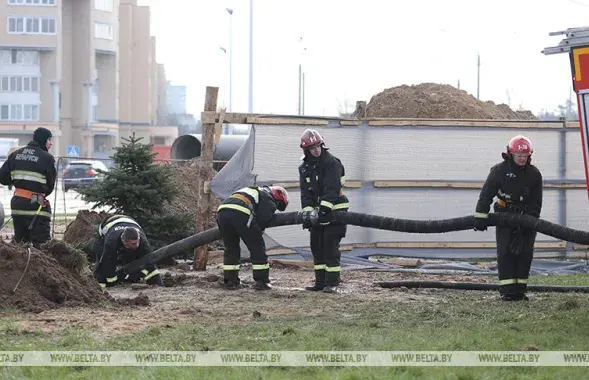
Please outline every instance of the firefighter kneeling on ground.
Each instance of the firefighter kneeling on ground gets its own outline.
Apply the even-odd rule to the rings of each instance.
[[[24,147],[16,150],[9,156],[0,169],[0,184],[16,187],[11,202],[11,212],[14,228],[14,241],[18,243],[24,242],[31,243],[36,247],[50,240],[51,205],[47,198],[53,191],[57,177],[54,158],[48,151],[52,145],[52,134],[50,130],[41,127],[34,130],[33,139]]]
[[[310,228],[310,246],[314,260],[315,278],[315,284],[304,289],[311,291],[322,291],[326,293],[337,293],[337,288],[340,284],[340,263],[341,253],[339,249],[341,239],[345,237],[347,228],[346,224],[332,222],[332,211],[347,211],[349,207],[349,202],[342,189],[345,181],[345,168],[338,158],[329,153],[322,137],[316,130],[308,129],[302,134],[300,146],[304,151],[303,162],[299,167],[300,181],[300,188],[302,211],[309,211],[318,210],[319,225],[314,226],[307,222],[303,224],[303,229]]]
[[[136,221],[129,217],[122,215],[114,215],[101,223],[99,233],[103,243],[102,253],[99,256],[99,260],[95,267],[94,275],[102,288],[110,287],[118,284],[122,282],[138,282],[143,279],[147,284],[163,286],[163,283],[157,267],[153,264],[149,264],[141,271],[134,273],[125,273],[121,268],[127,264],[148,254],[152,251],[149,243],[143,230]],[[117,268],[119,265],[121,269]]]
[[[217,221],[225,247],[224,256],[224,286],[228,289],[236,289],[240,287],[239,271],[240,267],[240,238],[244,243],[250,252],[255,290],[266,290],[271,289],[269,274],[269,265],[263,236],[263,232],[268,226],[277,210],[284,211],[288,205],[288,192],[281,186],[265,186],[263,187],[245,187],[235,192],[221,203],[218,208]]]
[[[501,154],[504,161],[492,167],[480,194],[475,213],[475,231],[483,231],[487,230],[487,218],[493,199],[496,195],[498,199],[494,206],[494,212],[510,212],[530,215],[539,218],[541,213],[543,192],[541,172],[531,162],[531,156],[533,152],[531,141],[523,136],[514,136],[507,146],[507,152]],[[501,299],[505,301],[514,301],[529,300],[526,295],[528,278],[532,262],[536,231],[521,228],[501,227],[496,227],[497,256]]]

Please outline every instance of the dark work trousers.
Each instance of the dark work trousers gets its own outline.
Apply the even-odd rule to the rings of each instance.
[[[343,224],[330,224],[323,226],[310,227],[310,244],[314,260],[315,276],[315,288],[321,288],[328,286],[338,286],[340,282],[340,264],[341,254],[339,247],[341,240],[345,237],[347,229],[347,225]]]
[[[44,243],[51,239],[50,229],[51,217],[51,210],[50,206],[43,207],[31,231],[29,231],[29,226],[33,220],[36,213],[39,207],[39,203],[32,203],[30,199],[21,197],[13,196],[11,200],[11,212],[14,229],[14,241],[17,243],[31,243],[37,248]]]
[[[527,283],[533,257],[534,246],[536,235],[536,231],[522,229],[520,230],[507,227],[496,227],[496,236],[498,260],[498,267],[500,287],[500,294],[519,295],[527,293]]]
[[[227,209],[222,209],[218,212],[217,221],[221,233],[225,248],[224,253],[224,281],[228,284],[239,283],[240,243],[241,238],[250,252],[253,271],[253,279],[256,281],[263,281],[269,284],[269,267],[265,244],[263,237],[263,233],[256,223],[252,223],[248,229],[247,224],[249,215],[237,210]]]

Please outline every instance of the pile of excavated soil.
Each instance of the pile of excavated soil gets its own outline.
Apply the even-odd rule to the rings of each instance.
[[[63,239],[66,243],[76,246],[82,246],[91,243],[93,240],[96,229],[101,222],[112,214],[87,210],[79,210],[75,220],[68,224],[65,231]]]
[[[81,251],[71,248],[61,241],[51,241],[40,250],[30,247],[30,262],[28,249],[18,245],[0,242],[0,273],[2,277],[0,284],[0,308],[13,308],[24,311],[38,312],[59,307],[89,305],[99,305],[106,300],[100,287],[89,272],[85,256]]]
[[[450,85],[430,83],[424,83],[410,86],[404,85],[387,89],[372,97],[366,108],[366,117],[399,118],[463,119],[485,119],[538,120],[530,111],[514,111],[504,104],[498,105],[491,101],[484,102],[477,99],[463,90],[458,89]],[[356,112],[351,116],[358,116]]]
[[[186,163],[186,165],[174,167],[174,175],[172,180],[178,189],[178,194],[173,202],[169,207],[168,211],[172,214],[182,214],[186,213],[192,216],[194,221],[196,217],[197,208],[200,204],[200,200],[198,191],[200,184],[200,180],[199,176],[200,172],[197,162],[197,158]],[[216,209],[220,205],[220,201],[212,194],[213,204],[212,211],[208,219],[206,228],[208,229],[217,227],[216,220]],[[208,245],[209,249],[214,250],[223,249],[222,241],[218,240]],[[214,170],[213,175],[218,174]]]

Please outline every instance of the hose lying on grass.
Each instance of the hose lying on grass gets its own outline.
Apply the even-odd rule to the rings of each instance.
[[[377,282],[374,284],[380,286],[383,288],[399,288],[403,287],[408,288],[431,288],[448,289],[471,290],[499,290],[499,284],[483,283],[459,282],[427,281],[392,281],[388,282]],[[589,293],[589,287],[579,286],[563,286],[541,285],[527,285],[527,290],[533,292],[576,292]]]
[[[474,216],[468,216],[449,219],[433,220],[409,220],[351,212],[343,212],[333,212],[334,221],[362,227],[401,232],[414,233],[441,233],[465,230],[470,230],[474,228]],[[528,229],[569,242],[589,245],[589,232],[573,229],[527,215],[511,213],[489,213],[488,226],[513,227],[519,226]],[[128,273],[136,272],[148,264],[155,264],[165,258],[193,250],[197,247],[208,244],[221,238],[219,228],[212,228],[160,248],[145,256],[126,265],[124,269]],[[305,222],[317,223],[317,212],[296,212],[276,213],[270,227],[301,224]]]

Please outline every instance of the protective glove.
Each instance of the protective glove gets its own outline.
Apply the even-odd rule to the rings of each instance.
[[[303,219],[302,228],[305,229],[309,229],[316,225],[318,221],[318,208],[316,208],[311,211],[307,212],[303,212],[305,217]]]
[[[327,225],[331,222],[332,218],[332,210],[329,208],[325,206],[320,206],[319,211],[319,223],[322,225]]]
[[[474,228],[475,231],[486,231],[487,229],[487,218],[483,218],[475,217]]]

